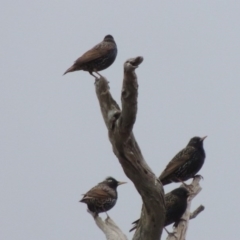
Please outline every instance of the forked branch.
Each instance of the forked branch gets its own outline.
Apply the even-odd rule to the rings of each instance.
[[[137,76],[135,70],[143,61],[143,57],[136,57],[126,61],[124,65],[124,77],[121,97],[122,103],[122,111],[116,102],[112,97],[110,92],[108,83],[106,79],[102,77],[96,80],[95,84],[96,92],[99,102],[103,118],[108,130],[109,139],[112,145],[113,151],[118,159],[125,173],[129,179],[131,179],[142,198],[143,204],[140,222],[133,238],[135,240],[159,240],[161,236],[164,220],[165,213],[164,192],[161,183],[152,171],[145,161],[140,149],[134,137],[132,130],[136,120],[137,108],[138,86]]]

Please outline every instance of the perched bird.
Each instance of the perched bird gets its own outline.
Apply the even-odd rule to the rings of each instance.
[[[75,61],[73,65],[68,69],[66,71],[63,75],[67,74],[66,73],[75,71],[79,70],[88,71],[92,76],[97,77],[92,73],[95,72],[100,76],[102,76],[97,72],[107,68],[115,61],[117,54],[117,46],[115,42],[113,37],[110,35],[106,35],[103,40],[102,42],[101,42],[85,53]]]
[[[185,188],[183,187],[179,187],[170,192],[166,194],[165,195],[165,201],[166,211],[164,227],[165,227],[173,223],[174,223],[174,226],[177,226],[179,222],[181,217],[185,211],[187,207],[187,199],[189,195],[189,191]],[[130,228],[130,232],[137,228],[138,222],[139,224],[139,219],[131,223],[136,225],[131,229]]]
[[[161,174],[159,178],[163,185],[166,185],[172,182],[182,182],[194,177],[196,174],[202,167],[204,163],[205,157],[205,152],[203,148],[203,143],[204,139],[208,136],[206,136],[201,138],[199,137],[193,137],[189,142],[186,147],[177,154],[169,163]]]
[[[83,198],[79,201],[87,204],[90,211],[96,213],[106,212],[113,208],[116,203],[118,197],[117,190],[116,190],[119,185],[127,183],[125,182],[119,182],[113,178],[109,177],[91,189],[85,194],[83,194]]]

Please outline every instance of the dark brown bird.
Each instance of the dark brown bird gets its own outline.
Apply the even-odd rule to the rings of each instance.
[[[204,139],[208,136],[206,136],[201,138],[199,137],[193,137],[189,142],[187,146],[182,150],[171,160],[162,173],[159,178],[163,185],[166,185],[172,182],[182,182],[194,177],[202,167],[204,163],[205,159],[205,152],[203,148],[203,143]]]
[[[116,203],[118,197],[117,190],[116,190],[119,185],[127,183],[125,182],[119,182],[113,178],[112,177],[108,177],[102,182],[101,182],[86,193],[80,201],[87,204],[90,211],[96,213],[106,212],[113,208]]]
[[[75,71],[79,70],[88,71],[92,76],[97,77],[92,73],[95,72],[100,76],[102,76],[97,72],[108,68],[115,61],[117,54],[117,46],[115,42],[113,37],[110,35],[106,35],[103,40],[102,42],[101,42],[85,53],[75,61],[73,65],[68,69],[66,71],[63,75],[67,74],[66,73]]]
[[[166,212],[165,219],[164,227],[165,227],[173,223],[174,223],[175,228],[177,226],[183,214],[186,210],[187,206],[187,199],[189,195],[189,191],[185,188],[183,187],[179,187],[170,192],[166,194],[165,195]],[[131,223],[136,225],[131,229],[130,228],[130,232],[137,228],[138,222],[139,224],[139,219]]]

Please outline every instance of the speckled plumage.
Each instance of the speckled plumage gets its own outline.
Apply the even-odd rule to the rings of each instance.
[[[97,72],[105,69],[112,65],[116,58],[117,54],[117,46],[115,42],[113,37],[110,35],[106,35],[108,36],[105,36],[102,42],[101,42],[85,53],[75,61],[73,65],[68,69],[66,71],[63,75],[67,74],[66,73],[75,71],[79,70],[88,71],[91,75],[95,77],[92,72],[96,72],[99,76],[100,74]]]
[[[171,160],[162,173],[159,178],[161,181],[163,185],[170,184],[168,183],[175,182],[185,181],[187,180],[194,177],[202,167],[204,163],[205,159],[205,152],[203,148],[203,142],[206,137],[201,138],[199,137],[193,137],[189,142],[187,146],[182,150]]]
[[[108,211],[115,206],[118,197],[117,190],[116,190],[118,186],[125,183],[126,182],[119,182],[113,178],[112,177],[108,177],[102,182],[101,182],[86,193],[80,201],[87,204],[88,208],[91,212],[97,213],[106,212]]]
[[[189,195],[189,191],[185,188],[183,187],[179,187],[170,192],[166,194],[165,195],[166,213],[164,227],[165,227],[173,223],[174,223],[175,226],[177,226],[180,219],[183,214],[186,210],[187,206],[187,199]],[[131,230],[130,228],[130,232],[137,228],[138,222],[139,224],[139,219],[131,223],[135,225],[134,226]]]

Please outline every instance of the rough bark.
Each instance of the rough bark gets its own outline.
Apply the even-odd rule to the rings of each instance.
[[[138,227],[133,237],[133,240],[159,240],[161,236],[164,222],[165,210],[164,191],[161,183],[146,163],[132,131],[136,119],[137,109],[138,85],[137,77],[135,70],[141,63],[143,60],[142,56],[127,60],[124,64],[124,76],[121,97],[122,111],[110,94],[108,82],[105,78],[96,79],[95,85],[97,97],[99,102],[103,118],[108,130],[109,139],[112,145],[113,151],[118,159],[126,175],[134,184],[142,198],[143,204],[140,222]]]
[[[191,214],[190,210],[191,206],[192,199],[200,192],[202,188],[201,187],[199,184],[200,180],[201,180],[201,176],[196,176],[190,185],[188,185],[188,189],[190,190],[191,194],[188,199],[188,203],[187,208],[180,221],[177,227],[173,229],[173,232],[168,235],[167,240],[184,240],[186,239],[186,235],[189,223],[189,219],[195,218],[200,212],[204,210],[204,208],[205,207],[201,206],[197,209]]]

